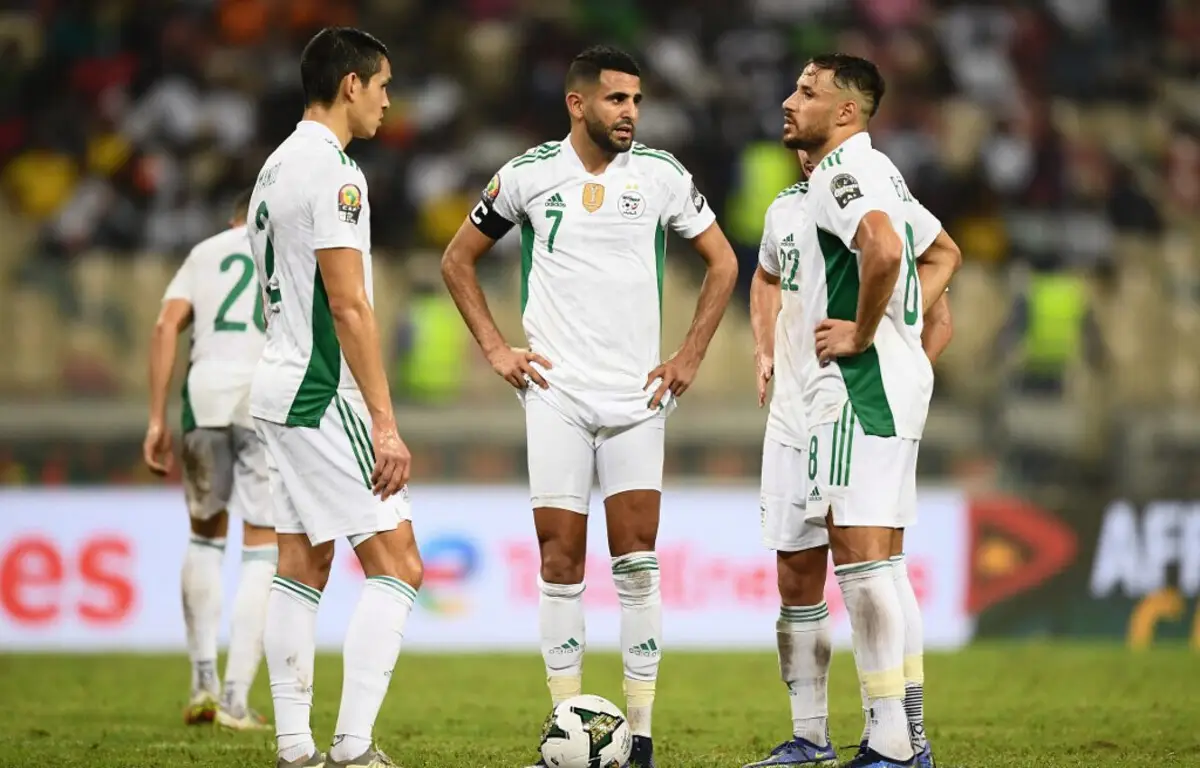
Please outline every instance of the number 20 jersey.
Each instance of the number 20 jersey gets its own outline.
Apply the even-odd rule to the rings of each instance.
[[[301,121],[294,132],[268,157],[259,173],[248,211],[248,223],[255,264],[266,300],[267,339],[251,388],[251,415],[266,421],[291,426],[316,427],[336,394],[357,399],[362,396],[344,359],[334,326],[330,305],[316,255],[316,250],[342,248],[359,252],[346,258],[361,258],[367,299],[373,303],[370,222],[366,179],[327,126],[311,121]]]
[[[904,248],[900,272],[871,345],[861,354],[840,358],[828,366],[820,367],[815,354],[815,334],[804,334],[805,347],[801,350],[809,428],[836,421],[848,398],[865,435],[921,439],[933,388],[933,370],[922,348],[923,308],[916,259],[934,241],[941,230],[940,221],[911,196],[900,172],[887,156],[873,148],[868,133],[857,133],[828,154],[813,172],[804,204],[812,225],[807,228],[800,249],[799,285],[810,330],[826,318],[855,321],[859,301],[861,252],[854,243],[859,224],[870,211],[886,213]]]
[[[561,411],[576,413],[592,427],[624,427],[656,415],[648,407],[647,376],[660,362],[662,289],[668,228],[687,240],[702,234],[716,218],[689,173],[671,154],[635,143],[630,151],[618,154],[602,174],[589,174],[567,138],[536,147],[506,163],[489,183],[470,218],[484,234],[497,239],[509,229],[519,224],[522,248],[522,324],[531,349],[547,358],[553,367],[543,373],[551,390],[535,394],[548,399]]]
[[[223,231],[201,242],[192,249],[166,289],[162,300],[182,299],[192,305],[192,337],[183,398],[185,431],[196,427],[219,428],[236,424],[249,427],[248,394],[255,367],[263,347],[261,308],[256,301],[257,292],[246,229],[242,226]]]

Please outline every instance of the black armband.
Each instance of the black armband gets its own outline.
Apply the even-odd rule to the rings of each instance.
[[[472,208],[468,217],[478,230],[486,236],[494,240],[499,240],[513,228],[514,224],[495,211],[491,201],[484,197]]]

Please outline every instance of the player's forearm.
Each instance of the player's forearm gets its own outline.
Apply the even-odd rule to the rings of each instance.
[[[442,267],[443,278],[449,292],[466,324],[482,350],[486,355],[498,349],[507,347],[507,343],[497,326],[488,306],[485,295],[479,283],[474,263],[465,263],[448,258],[443,260]]]
[[[781,303],[780,287],[768,282],[757,272],[752,281],[750,296],[750,313],[752,329],[757,354],[773,358],[775,325]]]
[[[922,346],[931,363],[935,363],[950,343],[953,333],[952,318],[948,298],[944,292],[925,315],[922,336]]]
[[[856,315],[856,340],[861,348],[865,348],[873,339],[878,326],[884,315],[897,281],[903,259],[902,244],[893,234],[892,238],[881,238],[879,242],[871,242],[863,248],[860,269],[860,289]]]
[[[152,422],[165,423],[167,406],[177,348],[177,332],[166,324],[158,323],[154,328],[151,339],[149,359],[149,417]]]
[[[379,334],[374,312],[364,296],[360,299],[344,303],[331,302],[331,311],[336,334],[348,366],[361,393],[373,421],[379,425],[395,422],[389,387],[383,364]]]
[[[722,318],[736,283],[737,271],[736,259],[730,250],[730,258],[709,264],[701,290],[692,324],[681,347],[703,358]]]
[[[961,254],[955,243],[943,232],[925,252],[918,258],[918,277],[921,287],[923,299],[923,312],[928,313],[930,309],[944,294],[953,276],[961,265]]]

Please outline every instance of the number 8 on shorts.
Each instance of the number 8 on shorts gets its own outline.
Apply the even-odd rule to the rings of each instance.
[[[833,524],[839,527],[867,527],[906,528],[916,523],[916,470],[919,441],[892,436],[884,437],[866,434],[854,411],[852,402],[847,400],[836,421],[814,426],[810,431],[808,470],[811,487],[807,502],[809,516],[817,516],[831,510]]]

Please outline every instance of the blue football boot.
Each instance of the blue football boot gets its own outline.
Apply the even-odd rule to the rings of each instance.
[[[770,766],[835,766],[837,762],[837,755],[832,745],[818,746],[805,739],[794,738],[780,744],[763,760],[747,764],[742,768],[766,768]]]
[[[859,752],[849,762],[844,764],[841,768],[915,768],[916,764],[915,757],[905,761],[897,760],[880,755],[864,743],[860,745]]]

